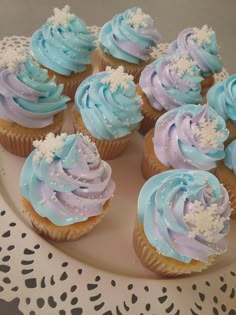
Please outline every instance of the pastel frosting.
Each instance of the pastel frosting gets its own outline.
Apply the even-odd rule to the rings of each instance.
[[[216,39],[216,35],[212,28],[206,25],[205,24],[202,28],[192,27],[187,28],[181,31],[178,36],[176,40],[171,43],[166,51],[170,54],[186,51],[188,52],[192,59],[196,61],[198,65],[201,70],[202,75],[205,77],[211,76],[212,74],[220,72],[222,69],[222,64],[221,59],[219,53],[219,48]]]
[[[41,69],[38,63],[32,60],[26,52],[21,50],[8,49],[0,55],[0,118],[6,121],[13,122],[25,127],[32,128],[42,128],[52,124],[55,114],[65,109],[69,98],[62,95],[63,85],[56,86],[55,79],[48,80],[48,73],[46,69]]]
[[[231,170],[236,174],[236,157],[236,140],[234,140],[226,147],[225,152],[224,164]]]
[[[229,204],[229,197],[227,191],[219,182],[215,176],[208,172],[180,169],[182,170],[172,170],[158,174],[152,177],[145,183],[140,192],[138,199],[138,219],[143,225],[144,232],[151,245],[159,252],[163,255],[177,260],[182,262],[189,263],[193,259],[200,261],[207,262],[209,256],[223,254],[227,249],[227,242],[226,237],[229,231],[229,218],[231,211]]]
[[[229,120],[236,124],[236,76],[235,74],[228,77],[228,78],[223,81],[217,83],[210,88],[207,94],[207,101],[209,105],[210,106],[215,109],[218,114],[222,116],[225,120]]]
[[[23,196],[29,201],[36,212],[41,216],[47,218],[56,225],[61,226],[69,225],[78,222],[82,222],[87,220],[91,217],[99,215],[103,212],[103,206],[107,200],[111,197],[115,189],[115,185],[111,177],[112,171],[108,163],[101,160],[95,145],[86,137],[80,134],[66,135],[55,136],[50,132],[44,141],[35,141],[34,144],[36,148],[29,156],[26,160],[21,172],[20,179],[20,189]]]
[[[88,29],[86,23],[81,19],[75,15],[70,13],[70,8],[67,4],[61,11],[57,8],[54,9],[54,15],[48,19],[44,25],[34,33],[30,41],[30,48],[32,56],[41,64],[47,68],[65,76],[69,76],[74,73],[85,71],[87,65],[91,63],[90,55],[95,48],[95,44],[94,42],[96,38]]]
[[[182,168],[189,169],[198,169],[207,171],[213,169],[217,166],[218,161],[222,160],[225,156],[224,147],[224,141],[228,138],[229,132],[226,128],[224,119],[216,113],[213,109],[206,105],[186,105],[175,109],[171,110],[160,117],[156,122],[153,140],[154,151],[157,157],[165,166],[178,169]]]
[[[119,14],[117,14],[101,28],[98,39],[99,45],[103,51],[112,56],[130,63],[137,64],[150,59],[150,54],[152,50],[152,47],[156,46],[160,38],[160,35],[155,26],[152,18],[148,15],[143,13],[142,8],[133,7]]]
[[[111,140],[125,136],[131,133],[135,129],[143,118],[141,111],[141,98],[136,91],[136,86],[133,80],[133,76],[125,73],[123,67],[121,66],[116,69],[106,68],[107,70],[93,75],[84,80],[77,90],[75,96],[75,100],[76,108],[80,113],[84,123],[91,135],[98,139],[105,140]]]
[[[200,70],[197,65],[185,52],[181,54],[172,56],[168,55],[159,58],[155,61],[145,67],[140,76],[139,85],[149,101],[150,105],[158,111],[165,110],[167,111],[174,108],[187,104],[198,104],[202,102],[201,89],[201,82],[203,79],[200,75]]]

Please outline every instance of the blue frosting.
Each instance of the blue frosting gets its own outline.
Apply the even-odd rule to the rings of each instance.
[[[86,69],[86,65],[91,63],[90,54],[95,48],[95,36],[91,34],[83,20],[76,16],[68,20],[68,26],[64,26],[60,24],[55,27],[51,21],[47,21],[42,27],[33,34],[30,43],[31,52],[34,58],[42,65],[62,75],[68,76],[75,72],[75,73],[84,71]]]
[[[63,88],[62,84],[57,86],[55,82],[55,78],[48,80],[48,73],[46,69],[41,69],[38,63],[27,56],[26,61],[18,65],[18,69],[17,73],[13,73],[6,69],[0,69],[0,118],[9,121],[13,121],[20,125],[30,128],[41,128],[52,124],[54,115],[66,108],[66,104],[70,99],[67,97],[62,95]]]
[[[234,140],[226,147],[225,151],[225,155],[224,164],[236,174],[236,140]]]
[[[150,59],[151,48],[156,45],[158,40],[159,40],[160,36],[155,27],[153,21],[150,16],[145,15],[146,17],[145,26],[141,25],[136,29],[132,24],[126,23],[130,18],[130,14],[135,14],[141,10],[141,9],[134,7],[114,16],[112,20],[108,21],[101,29],[99,36],[99,44],[102,49],[107,53],[118,59],[120,59],[131,63],[138,64],[142,61]]]
[[[173,258],[183,262],[188,263],[193,259],[207,261],[207,257],[225,250],[225,244],[221,243],[229,229],[229,218],[230,210],[227,191],[223,188],[215,176],[205,171],[194,171],[181,169],[179,170],[173,170],[161,173],[152,177],[143,185],[138,198],[138,219],[143,225],[144,232],[148,240],[159,252],[165,256]],[[185,215],[195,211],[193,203],[197,201],[205,207],[210,207],[217,203],[217,212],[224,222],[222,229],[215,234],[212,242],[207,241],[205,235],[200,233],[194,237],[190,236],[189,231],[193,228],[185,221]],[[221,250],[218,249],[222,246]]]
[[[127,82],[129,88],[125,89],[120,84],[115,91],[112,91],[110,84],[101,82],[102,79],[109,76],[108,72],[104,71],[93,75],[84,80],[77,90],[75,96],[76,109],[80,112],[84,123],[89,132],[96,138],[110,140],[125,136],[131,133],[138,125],[143,118],[141,111],[141,98],[136,91],[136,86],[130,78]]]
[[[207,94],[207,101],[209,105],[210,106],[215,109],[218,114],[222,116],[225,120],[229,120],[228,119],[234,123],[236,123],[236,74],[235,74],[222,81],[217,83],[211,87]]]
[[[103,212],[103,206],[110,197],[114,191],[115,186],[111,176],[111,168],[108,163],[101,161],[100,157],[95,146],[88,138],[78,134],[66,136],[62,133],[63,141],[63,145],[52,152],[51,161],[48,161],[46,157],[39,154],[39,150],[35,149],[26,160],[21,172],[20,179],[20,189],[23,196],[29,201],[36,212],[43,217],[47,217],[50,221],[59,226],[63,226],[87,220],[90,217],[98,215]],[[48,147],[53,146],[53,142],[49,142]],[[54,135],[49,134],[51,138]]]

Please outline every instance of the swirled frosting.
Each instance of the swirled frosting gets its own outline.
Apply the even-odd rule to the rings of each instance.
[[[171,110],[160,117],[157,121],[155,127],[155,131],[153,140],[154,150],[157,157],[165,166],[178,169],[182,168],[189,169],[211,170],[217,166],[217,162],[221,160],[225,157],[224,146],[224,142],[227,138],[230,132],[226,129],[224,119],[220,116],[211,108],[206,105],[186,105],[175,109]]]
[[[182,169],[168,171],[151,177],[144,185],[141,190],[138,199],[138,219],[143,224],[144,232],[150,244],[154,247],[163,255],[183,262],[188,263],[193,259],[200,261],[207,262],[209,256],[221,254],[227,250],[227,243],[226,236],[229,231],[229,216],[231,211],[228,194],[226,190],[219,182],[215,176],[205,171],[194,171]]]
[[[203,76],[207,77],[222,70],[222,63],[219,54],[219,48],[217,44],[215,32],[211,28],[205,25],[200,29],[195,27],[187,28],[180,32],[176,40],[171,43],[168,48],[167,53],[171,54],[179,52],[187,51],[193,60],[194,59],[197,63]]]
[[[160,38],[160,35],[155,27],[153,19],[148,15],[143,13],[143,11],[139,8],[134,7],[116,15],[102,27],[98,37],[99,44],[102,50],[116,58],[135,64],[139,64],[140,62],[149,60],[152,47],[156,46]]]
[[[49,81],[48,78],[48,71],[40,68],[39,64],[31,59],[25,51],[10,49],[8,49],[0,55],[0,119],[11,122],[14,122],[22,126],[30,128],[41,128],[52,124],[54,115],[66,108],[66,104],[69,100],[69,98],[62,95],[63,85],[56,85],[54,78]]]
[[[185,53],[174,56],[167,55],[160,58],[145,67],[140,76],[139,84],[148,99],[151,106],[157,110],[161,111],[163,109],[167,111],[174,108],[187,104],[198,104],[202,102],[201,89],[201,85],[200,83],[203,78],[200,75],[200,71],[195,62]]]
[[[102,139],[111,140],[125,136],[131,133],[135,129],[143,118],[141,111],[141,98],[136,91],[136,86],[133,81],[133,76],[126,73],[124,73],[122,65],[116,69],[106,68],[107,70],[93,75],[84,80],[77,90],[75,96],[76,107],[81,115],[84,123],[89,132],[97,139]]]
[[[234,140],[226,147],[225,152],[224,164],[236,174],[236,158],[235,160],[236,154],[236,140]]]
[[[210,88],[207,94],[207,99],[208,105],[215,109],[216,112],[220,115],[226,120],[228,120],[228,119],[234,123],[236,123],[236,75],[232,75],[225,80],[217,83]]]
[[[95,145],[85,136],[78,134],[69,135],[63,134],[55,137],[51,132],[44,141],[38,141],[34,142],[36,148],[25,161],[20,177],[20,187],[22,195],[29,201],[36,212],[41,216],[47,218],[56,225],[63,226],[84,221],[91,217],[96,216],[102,213],[104,203],[112,196],[115,186],[111,176],[112,171],[108,163],[101,160]]]
[[[91,63],[90,54],[95,48],[95,36],[92,35],[88,29],[84,21],[69,12],[71,8],[67,5],[61,10],[54,8],[54,16],[50,17],[42,27],[33,34],[30,43],[30,48],[32,56],[41,64],[47,68],[65,76],[69,76],[73,73],[81,72],[85,70],[87,65]]]

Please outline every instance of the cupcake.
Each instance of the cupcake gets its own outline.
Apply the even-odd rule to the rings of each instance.
[[[236,183],[235,185],[236,179],[236,158],[235,160],[236,154],[236,140],[234,140],[228,145],[227,146],[225,150],[225,157],[223,161],[222,160],[220,164],[216,171],[216,175],[222,184],[226,187],[227,191],[228,191],[232,209],[233,209],[231,217],[235,219],[236,219]]]
[[[101,28],[98,39],[100,60],[99,67],[100,71],[105,70],[106,66],[111,66],[112,68],[116,68],[121,65],[123,66],[126,72],[134,76],[134,81],[137,82],[141,71],[152,60],[151,57],[152,48],[156,46],[160,39],[160,35],[155,26],[152,18],[143,12],[141,8],[134,7],[116,15]]]
[[[30,50],[33,57],[35,59],[44,67],[48,70],[50,77],[55,76],[57,84],[63,83],[64,87],[63,93],[68,96],[73,100],[75,92],[79,84],[88,76],[92,73],[93,69],[92,69],[90,56],[95,48],[95,38],[88,29],[84,21],[70,12],[70,8],[67,4],[62,10],[55,8],[54,11],[54,15],[50,17],[44,25],[33,34],[30,43]]]
[[[229,129],[230,133],[227,143],[229,143],[236,139],[236,74],[229,77],[223,81],[215,84],[207,93],[207,99],[208,105],[212,107],[215,111],[225,119],[227,128]]]
[[[220,160],[225,158],[224,143],[227,138],[229,133],[225,126],[225,122],[223,118],[217,114],[214,110],[206,105],[201,106],[197,105],[186,105],[169,111],[160,117],[157,121],[154,128],[150,130],[145,137],[144,146],[144,150],[141,165],[143,176],[147,179],[158,173],[172,169],[185,169],[210,171],[214,174]]]
[[[101,221],[107,212],[109,203],[115,187],[114,183],[111,177],[111,168],[108,163],[102,161],[98,153],[95,145],[90,141],[88,137],[78,134],[67,135],[63,134],[55,136],[51,133],[47,135],[44,141],[34,141],[35,149],[26,160],[21,172],[20,179],[20,190],[23,197],[23,204],[34,226],[39,234],[46,238],[56,241],[66,241],[79,239],[83,235],[87,233]]]
[[[102,159],[114,159],[124,151],[128,144],[131,137],[138,128],[143,117],[141,113],[141,98],[136,91],[136,86],[131,75],[126,74],[121,66],[116,69],[106,68],[106,71],[95,74],[86,79],[79,87],[76,92],[75,99],[76,106],[73,110],[73,114],[74,128],[87,135],[95,142]]]
[[[28,156],[33,149],[33,141],[39,139],[43,139],[50,131],[56,134],[60,133],[63,123],[64,109],[66,109],[66,103],[70,99],[62,95],[63,85],[56,86],[55,79],[48,80],[48,70],[41,69],[38,63],[30,58],[26,51],[19,49],[10,48],[3,51],[0,55],[0,144],[8,151],[16,155],[24,157]]]
[[[221,255],[227,251],[227,235],[229,231],[229,218],[231,211],[228,194],[226,190],[219,182],[215,176],[208,172],[180,169],[178,170],[171,170],[154,176],[145,183],[140,192],[138,199],[138,211],[133,236],[133,242],[135,251],[142,264],[155,273],[166,276],[177,276],[183,274],[189,274],[195,272],[200,272],[213,263],[217,255]]]
[[[186,52],[174,56],[167,55],[162,57],[145,67],[141,74],[139,82],[138,91],[141,95],[143,100],[142,111],[144,118],[141,124],[139,131],[144,135],[151,129],[154,127],[156,121],[161,115],[170,110],[186,104],[198,104],[202,102],[201,91],[201,82],[202,78],[200,75],[200,70],[197,65],[196,62],[191,59]]]
[[[214,74],[222,71],[222,64],[219,52],[219,48],[216,39],[216,35],[212,28],[206,25],[201,28],[193,27],[187,28],[181,31],[178,36],[176,40],[171,43],[168,48],[167,52],[171,54],[179,52],[187,51],[191,57],[191,58],[195,60],[201,70],[201,74],[204,78],[202,85],[202,94],[205,95],[208,90],[214,83]]]

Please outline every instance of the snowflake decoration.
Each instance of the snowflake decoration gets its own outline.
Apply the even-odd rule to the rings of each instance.
[[[210,28],[209,29],[208,25],[205,25],[200,29],[196,27],[193,28],[193,33],[192,37],[196,42],[199,45],[210,44],[211,40],[211,36],[214,35],[214,31]]]
[[[10,47],[7,49],[3,50],[0,54],[0,68],[6,68],[12,73],[16,73],[18,68],[18,65],[25,62],[27,57],[27,53],[25,48],[16,48]]]
[[[223,138],[224,136],[223,132],[219,131],[217,131],[217,120],[208,120],[204,118],[201,118],[198,125],[196,125],[196,128],[193,128],[193,135],[196,136],[198,145],[202,149],[206,147],[210,147],[214,149],[217,149],[218,145],[217,140]]]
[[[66,28],[68,27],[68,22],[75,17],[75,15],[70,13],[70,7],[71,6],[67,5],[62,9],[54,8],[54,16],[51,16],[48,20],[49,23],[52,23],[53,27],[57,27],[60,25],[61,25]]]
[[[133,76],[128,74],[124,72],[124,70],[123,66],[119,66],[117,69],[113,69],[110,67],[106,67],[107,76],[102,78],[101,81],[101,83],[110,85],[110,90],[111,92],[115,92],[118,88],[119,86],[125,90],[128,90],[129,86],[128,82],[133,80]]]
[[[179,56],[174,56],[171,60],[170,66],[170,70],[175,72],[181,77],[185,74],[194,75],[194,67],[197,67],[197,63],[193,60],[190,59],[187,53],[185,53]]]
[[[65,139],[66,139],[67,135],[65,132],[60,135],[55,136],[53,133],[49,133],[46,137],[45,140],[37,140],[33,142],[33,144],[36,149],[33,159],[34,162],[38,162],[43,158],[45,158],[45,160],[49,165],[53,160],[53,158],[55,154],[55,152],[63,147]]]
[[[190,231],[189,229],[188,235],[190,238],[194,238],[197,236],[203,236],[206,241],[210,242],[214,242],[214,236],[220,233],[224,228],[224,223],[226,218],[220,216],[218,212],[218,205],[215,203],[208,206],[203,205],[200,201],[196,200],[193,204],[192,212],[184,214],[184,218],[185,222],[189,225]]]
[[[151,19],[149,15],[143,13],[142,9],[141,8],[137,8],[135,12],[131,11],[132,10],[128,11],[128,15],[130,17],[127,19],[127,23],[132,27],[133,27],[135,31],[137,31],[141,28],[144,28],[148,26],[150,19]]]

